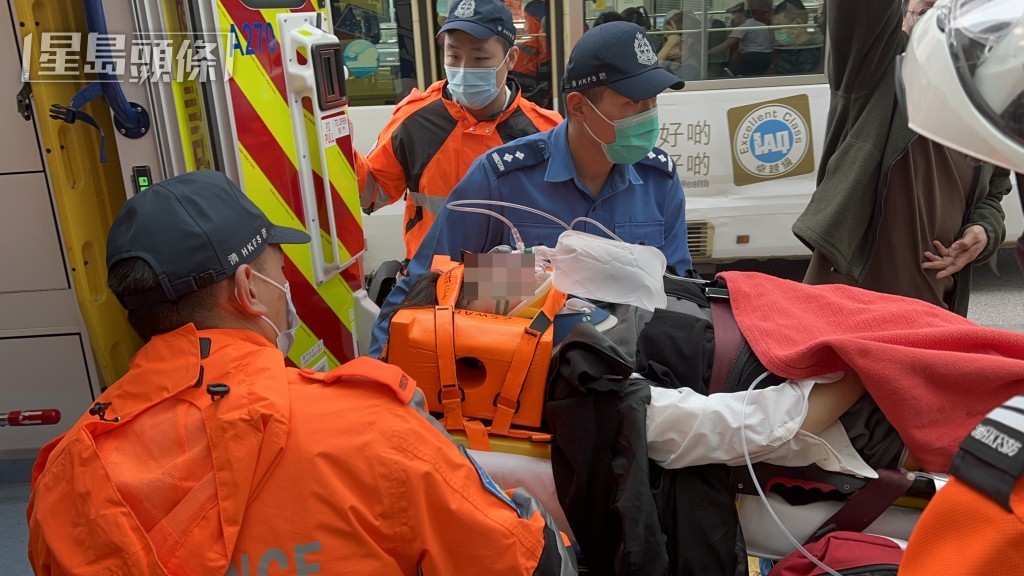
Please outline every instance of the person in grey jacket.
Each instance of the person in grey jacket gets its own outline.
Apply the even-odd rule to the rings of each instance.
[[[909,127],[906,109],[899,101],[896,78],[896,57],[904,52],[910,30],[918,17],[933,6],[932,0],[829,0],[827,34],[831,47],[827,72],[831,89],[831,102],[816,191],[793,227],[794,234],[814,252],[804,282],[813,284],[840,283],[921,299],[966,315],[971,281],[970,263],[982,263],[991,258],[1006,237],[1001,200],[1011,189],[1008,170],[977,161],[914,133]]]

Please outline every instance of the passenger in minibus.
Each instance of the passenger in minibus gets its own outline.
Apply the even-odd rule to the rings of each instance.
[[[658,53],[659,62],[661,66],[681,79],[687,81],[700,79],[700,20],[691,12],[673,11],[666,16],[663,30],[668,31],[689,30],[691,31],[663,36],[665,40]]]
[[[800,0],[785,0],[775,7],[772,21],[773,25],[802,25],[794,28],[779,28],[774,30],[774,37],[776,54],[773,66],[774,73],[780,75],[807,74],[822,73],[824,38],[817,28],[810,25],[808,12]]]
[[[712,57],[720,53],[729,53],[733,46],[738,46],[739,58],[728,70],[735,76],[759,76],[764,74],[771,65],[772,43],[772,36],[765,23],[754,18],[754,13],[741,2],[728,10],[732,17],[732,25],[733,30],[725,41],[709,50],[708,56]]]

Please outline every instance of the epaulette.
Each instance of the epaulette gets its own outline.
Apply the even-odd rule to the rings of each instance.
[[[1010,511],[1010,496],[1017,481],[1024,473],[1024,395],[1018,395],[990,412],[966,437],[952,463],[950,473]]]
[[[306,368],[298,370],[307,379],[328,384],[377,385],[389,390],[402,404],[408,404],[411,400],[416,389],[416,383],[398,367],[364,356],[355,359],[329,372],[319,372]]]
[[[662,149],[656,147],[637,163],[654,167],[671,176],[675,174],[676,167],[674,161],[670,155]]]
[[[513,171],[535,165],[547,159],[550,154],[550,146],[544,139],[531,139],[524,142],[508,144],[491,150],[485,156],[485,162],[490,168],[496,177],[500,177]]]

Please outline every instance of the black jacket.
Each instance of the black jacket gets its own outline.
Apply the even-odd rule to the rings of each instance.
[[[595,574],[692,576],[746,574],[746,560],[742,542],[738,542],[739,526],[727,467],[716,465],[666,471],[648,460],[646,450],[646,406],[650,400],[650,386],[658,384],[644,378],[629,378],[634,369],[627,354],[587,323],[576,328],[561,345],[554,358],[545,418],[553,433],[552,464],[558,498],[584,554],[580,561]],[[660,324],[653,319],[647,326]]]

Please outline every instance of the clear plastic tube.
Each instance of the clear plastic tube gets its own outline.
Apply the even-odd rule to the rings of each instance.
[[[484,200],[468,199],[466,200],[459,200],[450,202],[446,205],[450,207],[456,206],[473,205],[485,204],[483,205],[495,205],[527,211],[541,216],[553,221],[568,230],[570,227],[560,219],[540,210],[530,207],[508,202],[492,200]]]
[[[747,468],[754,486],[772,518],[792,545],[817,566],[832,576],[843,576],[824,564],[807,551],[793,536],[784,525],[770,505],[757,479],[749,453],[746,440],[745,426],[746,407],[749,393],[770,373],[766,371],[754,381],[745,393],[741,410],[741,438],[744,457]]]
[[[561,220],[540,210],[525,206],[502,201],[466,199],[448,202],[447,207],[453,210],[467,212],[487,214],[496,217],[509,226],[511,233],[516,244],[516,249],[521,252],[525,250],[525,246],[518,231],[512,223],[506,218],[497,212],[480,208],[468,208],[467,205],[495,205],[527,211],[539,215],[555,222],[567,230],[571,227]]]
[[[453,210],[474,213],[479,213],[489,215],[499,219],[503,222],[510,228],[513,239],[516,245],[516,250],[521,252],[525,250],[525,245],[521,238],[518,231],[507,218],[491,210],[479,208],[473,208],[461,206],[456,206],[454,207],[448,206]]]
[[[583,216],[575,219],[570,223],[569,228],[574,229],[577,222],[584,221],[591,223],[606,233],[610,237],[615,240],[620,242],[624,242],[623,240],[599,222],[591,218]]]

